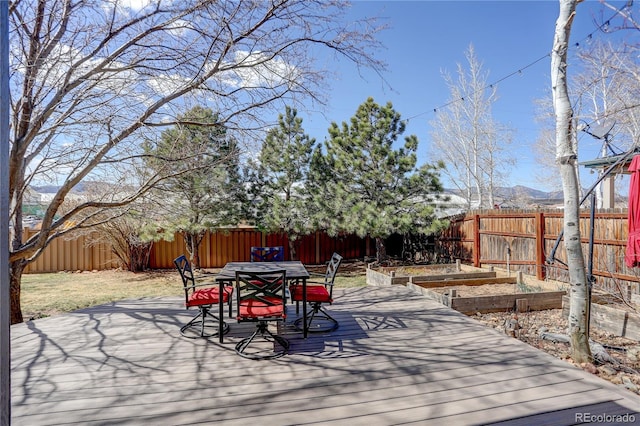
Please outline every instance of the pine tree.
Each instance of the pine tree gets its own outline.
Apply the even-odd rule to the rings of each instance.
[[[177,118],[180,124],[163,132],[157,143],[146,142],[144,148],[147,155],[146,164],[150,170],[156,172],[160,169],[171,168],[173,177],[158,185],[154,191],[158,201],[159,223],[164,232],[164,237],[171,236],[176,232],[181,232],[195,269],[200,267],[199,246],[206,231],[227,226],[236,226],[244,214],[243,208],[245,197],[239,170],[239,152],[235,140],[227,136],[226,127],[218,123],[218,117],[212,110],[197,106]]]
[[[278,126],[269,131],[263,144],[257,163],[253,162],[251,192],[255,200],[255,220],[258,227],[268,232],[280,232],[288,234],[290,257],[296,259],[295,241],[301,236],[311,232],[309,216],[309,197],[306,186],[311,155],[315,140],[306,134],[302,126],[302,119],[297,116],[297,111],[287,106],[284,115],[280,114],[278,118]]]
[[[343,122],[341,127],[334,122],[329,129],[329,138],[325,143],[324,149],[320,146],[315,149],[312,161],[312,180],[310,187],[314,200],[317,226],[332,235],[348,233],[375,238],[377,261],[382,262],[387,259],[384,239],[394,233],[419,232],[429,232],[439,227],[440,223],[434,216],[435,209],[432,202],[443,190],[438,176],[442,164],[417,166],[418,138],[414,135],[405,137],[403,147],[394,150],[394,144],[405,131],[405,124],[390,102],[381,107],[370,98],[358,108],[350,124]]]

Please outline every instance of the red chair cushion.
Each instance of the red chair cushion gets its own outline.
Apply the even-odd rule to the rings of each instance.
[[[190,294],[186,304],[187,307],[213,304],[217,304],[220,300],[219,295],[219,289],[216,287],[209,288],[205,288],[199,289]],[[223,302],[227,302],[232,291],[233,291],[231,286],[229,291],[225,286],[223,293]]]
[[[307,285],[307,302],[333,303],[333,301],[329,293],[326,288],[322,285]],[[303,286],[301,285],[290,286],[292,300],[297,301],[303,301]]]
[[[265,302],[255,299],[250,299],[241,302],[239,306],[238,319],[250,318],[273,317],[285,317],[284,307],[282,303],[282,299],[277,297],[265,297],[263,298],[269,302]]]

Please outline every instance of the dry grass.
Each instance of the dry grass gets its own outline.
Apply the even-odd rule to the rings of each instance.
[[[173,270],[136,273],[117,270],[92,272],[65,272],[42,274],[27,274],[23,276],[21,296],[22,311],[25,320],[37,319],[88,307],[125,299],[133,299],[146,297],[183,296],[182,285],[177,271]],[[343,287],[362,286],[366,284],[366,280],[363,269],[361,274],[351,272],[337,275],[336,282],[336,287]]]

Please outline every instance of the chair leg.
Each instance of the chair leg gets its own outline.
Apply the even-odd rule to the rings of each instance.
[[[312,303],[312,310],[307,319],[307,328],[309,333],[330,332],[335,330],[339,327],[339,323],[324,309],[320,303]],[[299,317],[294,321],[294,325],[297,330],[302,331],[303,317]]]
[[[200,307],[199,313],[186,324],[180,328],[181,335],[187,338],[196,338],[200,337],[205,338],[219,335],[218,334],[219,318],[211,313],[209,307]],[[223,334],[226,334],[230,328],[228,323],[224,322],[223,325]],[[190,329],[193,329],[197,327],[199,331],[195,335],[193,331],[189,332]],[[207,316],[213,319],[214,321],[207,322],[206,319]],[[207,332],[207,328],[214,328],[215,331]]]
[[[235,347],[236,353],[245,358],[258,360],[263,359],[271,359],[280,357],[286,354],[291,344],[284,338],[269,331],[267,322],[262,321],[257,324],[256,329],[252,335],[241,340]],[[250,352],[247,351],[250,345],[258,337],[262,337],[263,340],[272,343],[276,343],[280,345],[282,349],[278,350],[275,349],[271,352],[261,355],[262,351]]]

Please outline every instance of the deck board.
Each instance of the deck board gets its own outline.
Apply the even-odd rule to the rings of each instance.
[[[277,330],[292,342],[290,353],[281,359],[254,362],[237,356],[233,349],[237,341],[251,331],[253,324],[237,324],[231,318],[231,330],[221,345],[216,338],[190,340],[180,336],[178,329],[195,312],[183,310],[180,298],[153,298],[123,301],[12,326],[12,421],[13,425],[94,424],[219,424],[230,425],[258,422],[262,425],[315,424],[383,425],[388,424],[576,424],[576,412],[635,415],[636,423],[640,423],[640,397],[504,335],[401,286],[337,289],[336,303],[329,308],[341,324],[339,329],[329,334],[312,335],[306,340],[290,325],[295,316],[295,307],[290,305],[288,322]]]

